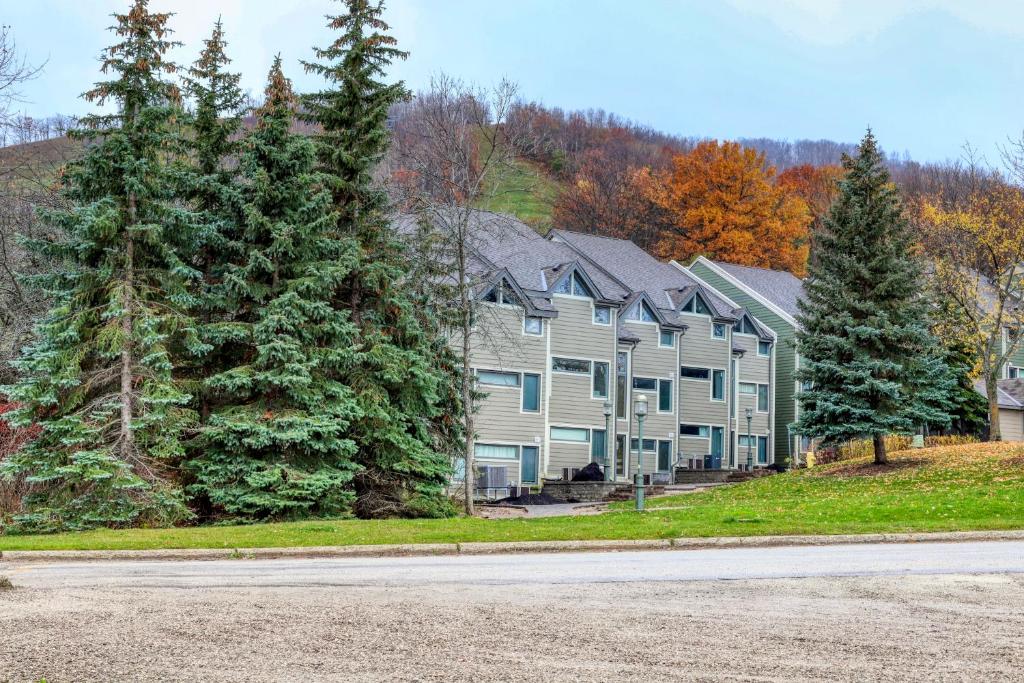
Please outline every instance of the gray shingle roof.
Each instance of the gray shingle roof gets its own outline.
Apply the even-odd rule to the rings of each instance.
[[[787,272],[733,264],[721,261],[712,262],[733,277],[752,289],[790,315],[795,317],[799,313],[798,302],[804,295],[803,282],[791,273]]]
[[[1007,408],[1019,410],[1024,409],[1024,379],[1001,379],[997,381],[997,395],[998,403],[1001,408]],[[974,385],[976,391],[983,396],[987,396],[984,380],[977,380]]]
[[[631,241],[555,229],[549,234],[557,240],[562,240],[599,267],[631,289],[637,291],[645,291],[659,309],[674,311],[699,285],[698,281],[671,265],[659,261]],[[712,292],[701,287],[702,293],[720,317],[732,318],[732,306]]]

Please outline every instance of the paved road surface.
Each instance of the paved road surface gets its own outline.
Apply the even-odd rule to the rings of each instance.
[[[649,552],[370,559],[0,565],[17,590],[0,593],[0,681],[167,680],[439,681],[704,680],[1021,680],[1024,669],[1024,542],[948,543]]]

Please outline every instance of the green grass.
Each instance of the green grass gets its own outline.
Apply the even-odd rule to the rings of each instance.
[[[480,207],[492,211],[511,214],[541,232],[551,227],[553,205],[559,189],[558,182],[547,175],[539,166],[524,160],[517,160],[511,172],[502,174],[489,194],[493,195],[485,205]]]
[[[895,453],[890,467],[879,470],[860,460],[780,475],[704,492],[651,499],[648,512],[636,514],[624,503],[608,514],[598,516],[492,520],[461,518],[445,520],[319,521],[237,526],[86,532],[43,536],[0,536],[0,550],[205,548],[237,548],[336,545],[613,539],[649,539],[686,537],[934,531],[1024,528],[1024,447],[1001,444],[980,444]]]

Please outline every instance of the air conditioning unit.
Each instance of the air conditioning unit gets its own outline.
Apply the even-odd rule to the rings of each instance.
[[[491,489],[506,488],[508,484],[507,466],[479,466],[478,470],[477,489],[487,490]]]

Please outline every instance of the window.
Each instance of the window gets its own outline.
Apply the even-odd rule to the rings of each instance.
[[[660,440],[658,441],[657,470],[660,472],[668,472],[671,468],[672,452],[672,441]]]
[[[758,334],[757,330],[751,320],[747,316],[743,316],[738,324],[739,332],[743,334],[756,335]]]
[[[626,320],[648,322],[655,323],[657,319],[654,313],[650,308],[645,301],[640,301],[637,305],[633,306],[627,313]]]
[[[761,465],[768,465],[768,436],[757,436],[757,462]]]
[[[710,376],[710,369],[705,368],[682,366],[680,369],[680,378],[707,380]]]
[[[494,386],[515,387],[520,386],[520,375],[517,373],[504,372],[485,370],[479,370],[477,374],[479,384]]]
[[[590,430],[585,428],[550,427],[550,438],[554,441],[560,441],[586,443],[590,441]]]
[[[766,341],[758,341],[758,350],[757,352],[759,356],[769,356],[770,354],[771,343]]]
[[[541,318],[528,316],[524,318],[524,333],[530,335],[536,335],[538,336],[543,334],[543,321]]]
[[[706,315],[711,315],[711,311],[710,308],[701,296],[697,294],[686,303],[681,309],[681,311]]]
[[[725,401],[725,370],[712,370],[711,399],[717,401]]]
[[[646,437],[643,441],[643,450],[646,452],[655,452],[656,448],[656,443],[654,439],[646,439]],[[630,447],[632,452],[636,452],[638,444],[638,438],[632,438]]]
[[[574,271],[568,276],[559,281],[552,291],[557,294],[563,294],[584,297],[594,298],[592,293],[589,287],[580,275]]]
[[[558,372],[578,374],[590,374],[591,370],[591,362],[587,360],[572,359],[566,358],[554,357],[552,360],[552,370]]]
[[[680,436],[693,436],[707,438],[709,435],[709,426],[705,425],[680,424],[679,431]]]
[[[674,332],[662,330],[659,336],[659,346],[664,347],[672,348],[675,344],[675,336]]]
[[[658,379],[658,412],[672,412],[672,380]]]
[[[756,437],[751,437],[748,443],[748,438],[746,434],[743,434],[738,436],[737,442],[739,447],[745,448],[749,445],[753,448]]]
[[[538,483],[538,474],[539,448],[535,446],[522,446],[521,471],[521,483],[534,484]]]
[[[591,457],[593,462],[604,462],[607,455],[607,442],[605,430],[600,430],[596,429],[592,430],[591,449]]]
[[[632,381],[632,385],[634,389],[649,391],[653,391],[657,390],[657,380],[652,378],[634,377]]]
[[[721,323],[714,323],[712,327],[712,337],[716,339],[726,339],[726,328],[725,324]]]
[[[611,323],[611,308],[607,306],[595,306],[593,312],[593,321],[595,324],[608,325]]]
[[[746,395],[754,395],[758,393],[758,385],[754,383],[741,382],[739,385],[739,393]]]
[[[523,374],[522,410],[525,412],[539,412],[540,398],[540,376],[535,374]]]
[[[627,395],[627,385],[628,355],[624,352],[618,352],[616,360],[616,415],[618,419],[625,419],[626,415]]]
[[[594,362],[593,367],[593,398],[607,398],[609,389],[609,364],[604,362]]]
[[[516,446],[485,444],[476,443],[474,446],[474,457],[478,459],[489,460],[514,460],[518,458],[518,447]]]
[[[757,384],[757,411],[767,413],[769,410],[769,386],[766,384]]]
[[[514,305],[522,305],[522,303],[508,284],[504,280],[491,289],[481,298],[484,302],[505,304]]]
[[[1019,376],[1019,368],[1012,366],[1008,366],[1007,375],[1009,379],[1017,379]]]

